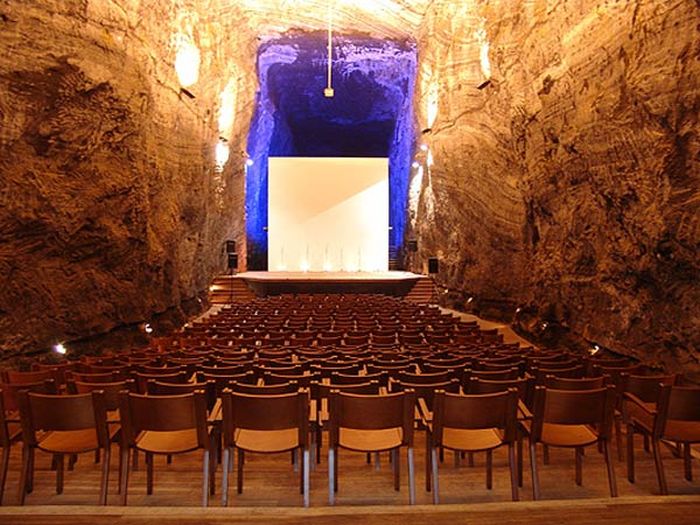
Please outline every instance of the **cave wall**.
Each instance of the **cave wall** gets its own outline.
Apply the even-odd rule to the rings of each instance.
[[[699,348],[700,344],[700,278],[698,248],[700,237],[698,103],[700,6],[694,1],[508,1],[475,3],[457,12],[451,2],[436,1],[426,15],[419,42],[422,65],[418,86],[437,74],[440,93],[440,113],[427,140],[435,157],[431,186],[424,175],[414,216],[419,224],[433,214],[436,223],[416,227],[420,250],[412,265],[416,267],[430,254],[441,256],[440,283],[485,300],[503,298],[501,317],[513,316],[512,306],[521,306],[521,328],[535,332],[550,330],[687,372],[694,379],[700,378]],[[479,41],[474,35],[481,23],[486,28],[492,69],[491,85],[476,90],[485,77],[477,68]],[[424,87],[415,100],[422,107],[428,92]]]
[[[223,240],[235,237],[244,246],[244,138],[252,107],[244,98],[255,91],[255,77],[245,60],[248,49],[253,55],[254,36],[238,26],[235,18],[216,20],[217,2],[128,0],[112,1],[4,0],[0,2],[0,294],[0,348],[5,356],[108,332],[169,312],[180,318],[199,309],[212,277],[224,268]],[[235,103],[236,123],[230,137],[231,158],[222,170],[216,168],[214,154],[218,136],[219,95],[228,83],[240,94]],[[176,36],[184,33],[201,49],[200,81],[190,88],[196,99],[181,94],[175,71]]]

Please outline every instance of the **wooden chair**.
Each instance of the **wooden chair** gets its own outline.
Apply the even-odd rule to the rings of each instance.
[[[237,492],[242,494],[243,486],[243,469],[245,452],[264,453],[279,453],[298,450],[302,455],[301,480],[304,506],[309,507],[309,469],[310,471],[308,430],[309,414],[309,392],[303,389],[293,394],[271,395],[252,395],[233,392],[227,389],[222,393],[224,453],[222,464],[223,473],[222,482],[222,506],[228,506],[228,475],[231,465],[233,447],[238,450]]]
[[[551,374],[545,376],[543,383],[546,388],[561,390],[586,390],[599,389],[604,387],[606,383],[606,376],[574,378],[560,377]]]
[[[22,463],[19,486],[19,504],[23,506],[33,476],[35,449],[42,450],[54,455],[56,459],[56,493],[61,494],[63,490],[64,456],[100,450],[104,452],[99,500],[99,505],[106,505],[110,457],[110,443],[104,392],[96,391],[89,394],[67,395],[56,395],[36,393],[21,390],[18,398],[22,429],[23,446]]]
[[[536,444],[541,443],[548,446],[570,448],[575,448],[576,468],[576,484],[581,485],[582,475],[583,447],[600,443],[604,453],[611,497],[617,497],[617,490],[614,469],[610,451],[615,395],[614,387],[610,386],[593,390],[556,390],[538,386],[535,390],[533,413],[533,420],[530,427],[530,459],[533,482],[533,498],[537,501],[540,497],[540,490],[537,466]]]
[[[329,479],[329,502],[332,506],[335,501],[335,493],[338,488],[338,452],[340,448],[364,453],[389,451],[393,453],[394,489],[399,491],[399,449],[407,446],[408,461],[409,503],[415,504],[415,488],[413,442],[415,393],[409,390],[401,393],[385,395],[361,395],[332,391],[329,401],[330,408],[328,465]]]
[[[492,451],[507,444],[508,448],[511,481],[512,501],[519,500],[515,445],[517,438],[517,422],[518,390],[509,388],[506,392],[478,395],[459,395],[437,391],[434,400],[433,420],[428,437],[426,463],[431,467],[429,476],[432,480],[433,503],[439,503],[438,451],[441,447],[459,452],[486,452],[487,475],[486,480],[487,489],[492,489]]]
[[[207,401],[204,391],[199,390],[191,394],[164,396],[149,396],[124,392],[120,393],[120,411],[122,422],[123,445],[122,449],[121,500],[122,505],[126,505],[130,464],[129,459],[130,452],[139,450],[145,453],[147,468],[147,494],[153,494],[153,454],[168,455],[186,453],[198,450],[203,450],[202,507],[208,505],[210,482],[213,471],[210,465],[210,458],[213,447],[207,420]]]
[[[661,494],[668,495],[668,488],[661,455],[660,444],[662,440],[673,442],[683,446],[685,480],[692,481],[692,462],[690,446],[695,443],[700,443],[700,388],[675,386],[671,383],[659,385],[657,406],[646,402],[630,392],[625,392],[623,408],[624,417],[627,423],[628,477],[634,482],[634,471],[633,438],[635,431],[644,434],[651,438],[657,478]]]

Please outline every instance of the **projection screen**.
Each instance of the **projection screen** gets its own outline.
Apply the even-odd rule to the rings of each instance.
[[[268,271],[299,271],[368,272],[388,270],[389,199],[388,172],[388,158],[301,158],[271,157],[269,161],[268,198]]]

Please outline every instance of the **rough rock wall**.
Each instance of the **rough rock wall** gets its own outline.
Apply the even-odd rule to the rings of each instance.
[[[223,268],[222,240],[243,235],[243,131],[237,126],[231,138],[231,159],[223,171],[215,169],[214,151],[218,136],[219,95],[231,77],[240,93],[254,93],[255,78],[233,51],[252,49],[252,38],[231,19],[223,29],[212,17],[217,2],[134,0],[54,0],[2,0],[0,4],[0,343],[5,354],[44,347],[58,341],[80,339],[150,319],[158,313],[193,308],[215,274]],[[174,67],[177,34],[185,34],[201,48],[200,82],[190,88],[196,99],[181,94]],[[249,122],[251,106],[240,96],[235,110],[240,121]]]
[[[474,278],[507,283],[499,292],[515,299],[531,316],[526,326],[558,326],[574,335],[618,351],[683,369],[696,379],[700,376],[700,267],[698,253],[700,238],[698,107],[700,68],[700,6],[693,0],[659,1],[508,1],[478,3],[464,33],[470,35],[484,19],[493,71],[492,83],[479,93],[468,73],[479,54],[470,41],[458,47],[447,35],[455,32],[448,2],[436,2],[428,14],[421,40],[423,56],[445,56],[439,68],[456,71],[439,79],[441,92],[447,95],[448,115],[439,116],[432,137],[438,177],[432,176],[439,225],[419,232],[419,241],[433,253],[442,249],[464,279],[462,288],[479,292],[486,287]],[[520,264],[495,266],[488,261],[503,261],[516,251],[522,249]],[[454,77],[470,80],[466,94],[454,97]],[[491,228],[508,233],[508,243],[499,242]],[[455,282],[448,268],[441,278],[450,286]],[[460,116],[460,132],[451,128],[450,121]],[[478,174],[457,167],[479,166]],[[470,266],[475,249],[483,255]],[[508,221],[498,222],[498,209]],[[457,201],[445,198],[454,191]],[[511,282],[523,281],[524,290]],[[466,146],[479,141],[479,149]]]

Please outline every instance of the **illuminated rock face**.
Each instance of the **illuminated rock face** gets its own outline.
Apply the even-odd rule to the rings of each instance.
[[[459,303],[469,293],[488,311],[511,319],[516,306],[527,306],[522,317],[525,329],[547,325],[625,353],[665,363],[699,378],[700,305],[698,244],[700,240],[698,102],[700,12],[696,2],[560,2],[491,2],[477,10],[466,6],[455,14],[453,3],[437,1],[426,15],[419,39],[420,86],[427,85],[426,74],[434,71],[440,86],[440,112],[428,141],[436,158],[430,182],[424,175],[415,233],[421,250],[412,265],[419,268],[426,256],[438,254],[443,262],[439,281],[458,291],[448,296]],[[485,18],[493,73],[491,86],[475,89],[484,79],[478,63],[480,50],[474,32],[480,18]],[[424,107],[425,89],[417,94],[417,106]]]
[[[162,315],[179,317],[197,310],[213,274],[223,269],[222,242],[228,238],[243,239],[243,151],[240,125],[229,138],[233,148],[231,159],[222,172],[215,171],[219,94],[225,87],[232,66],[237,66],[236,86],[241,92],[254,93],[255,75],[236,63],[237,57],[217,57],[210,47],[252,48],[253,35],[221,25],[218,39],[194,32],[203,56],[198,82],[188,88],[196,99],[181,94],[173,65],[175,60],[174,35],[188,27],[181,20],[185,2],[121,2],[123,10],[114,2],[55,2],[24,0],[5,2],[0,7],[0,305],[0,346],[6,356],[18,351],[42,349],[58,341],[70,341],[103,333]],[[250,109],[242,98],[236,114],[240,121],[250,122]],[[206,9],[191,12],[203,27],[212,28]]]
[[[415,41],[417,56],[414,105],[417,135],[410,111],[396,111],[396,104],[414,88],[387,89],[385,72],[373,71],[377,84],[365,82],[369,69],[345,75],[366,118],[357,120],[372,148],[384,143],[391,121],[404,119],[389,149],[404,159],[415,141],[416,164],[397,192],[410,198],[392,200],[392,217],[403,214],[409,228],[405,237],[395,227],[393,244],[416,238],[419,251],[406,254],[410,269],[423,270],[428,256],[440,257],[439,282],[451,290],[445,301],[462,307],[469,296],[484,315],[511,319],[519,306],[522,328],[570,335],[698,375],[699,317],[698,100],[700,16],[696,1],[572,1],[338,0],[335,18],[337,33],[375,42],[362,53],[377,54],[383,43]],[[318,90],[310,100],[284,90],[313,78],[323,86],[323,65],[313,72],[295,67],[271,53],[269,85],[258,85],[257,61],[278,42],[325,29],[325,0],[130,0],[106,1],[5,0],[0,11],[0,348],[23,350],[106,332],[164,312],[188,310],[223,265],[222,240],[234,237],[242,248],[264,209],[244,202],[265,186],[247,186],[244,165],[248,152],[254,157],[253,170],[270,151],[295,154],[367,149],[351,132],[312,134],[328,117]],[[175,69],[177,45],[197,45],[201,62],[197,82],[188,88],[195,98],[180,93]],[[253,116],[268,86],[286,117],[268,122]],[[221,134],[228,142],[231,158],[220,172],[213,157]],[[389,71],[408,73],[413,62],[383,61]],[[310,140],[292,140],[297,130]],[[322,62],[319,50],[307,52]],[[226,118],[219,117],[225,99]]]

